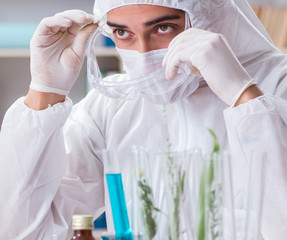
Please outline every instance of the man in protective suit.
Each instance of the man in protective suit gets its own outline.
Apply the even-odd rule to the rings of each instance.
[[[271,157],[266,162],[264,205],[261,229],[263,238],[269,240],[284,240],[287,235],[287,216],[286,212],[287,184],[286,156],[287,152],[287,86],[286,82],[287,59],[273,44],[246,1],[213,0],[95,0],[94,16],[79,10],[66,11],[44,19],[40,23],[31,41],[31,85],[27,96],[19,99],[8,110],[3,122],[0,138],[0,154],[2,173],[0,179],[1,199],[0,236],[9,239],[71,239],[71,216],[76,213],[92,213],[95,217],[106,211],[109,230],[112,230],[112,218],[104,178],[104,166],[99,151],[103,149],[118,149],[124,187],[129,185],[124,173],[128,171],[127,152],[131,145],[144,145],[151,149],[166,150],[166,132],[165,119],[162,114],[162,104],[165,104],[173,150],[200,148],[204,154],[212,150],[212,140],[207,130],[211,129],[216,133],[222,149],[229,150],[236,157],[233,166],[235,216],[239,219],[244,218],[247,203],[245,199],[246,188],[245,175],[250,165],[250,153],[264,149]],[[82,65],[88,40],[96,29],[113,38],[123,62],[126,73],[112,76],[102,79],[94,71],[88,75],[94,88],[79,104],[73,106],[67,95],[77,78]],[[110,82],[115,83],[113,89],[107,91],[105,84]],[[96,63],[92,61],[89,67],[97,70]],[[128,193],[125,198],[130,202]]]

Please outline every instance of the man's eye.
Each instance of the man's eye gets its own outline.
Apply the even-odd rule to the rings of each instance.
[[[127,39],[130,35],[131,34],[127,31],[123,30],[115,30],[114,32],[117,38],[120,39]]]
[[[168,33],[172,31],[173,29],[173,27],[168,25],[162,25],[158,28],[158,32],[161,33]]]

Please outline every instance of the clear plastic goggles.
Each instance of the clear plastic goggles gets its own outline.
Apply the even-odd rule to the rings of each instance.
[[[98,28],[92,36],[89,44],[87,58],[87,71],[88,79],[91,85],[105,95],[112,98],[129,99],[135,99],[138,95],[150,96],[155,99],[159,97],[166,102],[170,102],[171,96],[174,100],[176,95],[186,95],[198,87],[198,80],[194,80],[195,77],[190,74],[190,67],[182,65],[179,68],[177,76],[171,81],[166,79],[165,69],[162,65],[162,60],[168,49],[162,49],[151,51],[146,53],[142,53],[132,50],[117,49],[123,61],[124,69],[127,74],[115,74],[115,75],[103,78],[100,71],[96,58],[95,45],[98,35],[103,34],[111,38],[113,37],[112,31],[107,24],[104,23],[107,21],[100,21],[105,24],[100,23]]]

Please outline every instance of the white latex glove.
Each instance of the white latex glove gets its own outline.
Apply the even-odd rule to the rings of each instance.
[[[169,45],[168,52],[163,60],[163,64],[166,68],[166,75],[167,79],[173,79],[176,75],[180,64],[185,63],[189,66],[198,70],[209,86],[216,95],[229,105],[233,106],[244,91],[250,86],[254,84],[254,81],[242,66],[234,54],[228,43],[222,35],[199,29],[191,28],[176,36]],[[193,68],[191,72],[195,72]]]
[[[59,13],[52,17],[44,18],[40,23],[34,34],[30,44],[31,56],[31,74],[32,78],[30,88],[42,92],[56,93],[63,95],[67,95],[78,77],[84,60],[87,42],[90,36],[98,26],[96,24],[92,24],[94,20],[93,15],[88,14],[80,10],[70,10]]]

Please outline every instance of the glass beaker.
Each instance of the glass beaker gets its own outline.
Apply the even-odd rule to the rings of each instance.
[[[131,206],[132,224],[132,228],[134,235],[140,236],[140,239],[145,240],[158,239],[156,238],[157,230],[157,225],[158,215],[160,211],[156,205],[155,198],[155,192],[154,184],[152,184],[152,173],[149,161],[148,160],[147,150],[143,147],[139,146],[140,147],[133,146],[131,150],[131,172],[130,170],[131,176],[131,195],[132,202]]]
[[[120,239],[129,240],[133,239],[130,227],[127,209],[124,190],[122,180],[121,172],[119,166],[118,154],[116,150],[106,150],[101,151],[102,156],[104,164],[104,170],[106,178],[109,193],[110,201],[112,212],[115,231],[115,236],[102,236],[102,239]]]
[[[233,197],[230,158],[227,152],[219,153],[213,153],[205,157],[200,181],[199,198],[199,219],[197,227],[196,239],[201,240],[214,240],[235,239],[235,224],[234,220]]]
[[[247,215],[245,223],[245,240],[258,240],[262,239],[260,230],[261,224],[261,218],[263,206],[263,200],[265,184],[264,178],[265,174],[265,166],[267,158],[267,153],[261,150],[252,152],[250,159],[249,182],[248,190],[247,203]]]
[[[185,183],[185,177],[191,166],[190,161],[191,161],[192,151],[180,151],[170,152],[151,151],[142,147],[134,147],[132,151],[131,166],[132,180],[131,184],[132,190],[132,229],[137,235],[141,235],[141,239],[170,239],[174,240],[181,239],[185,239],[188,225],[185,221],[184,197]]]

